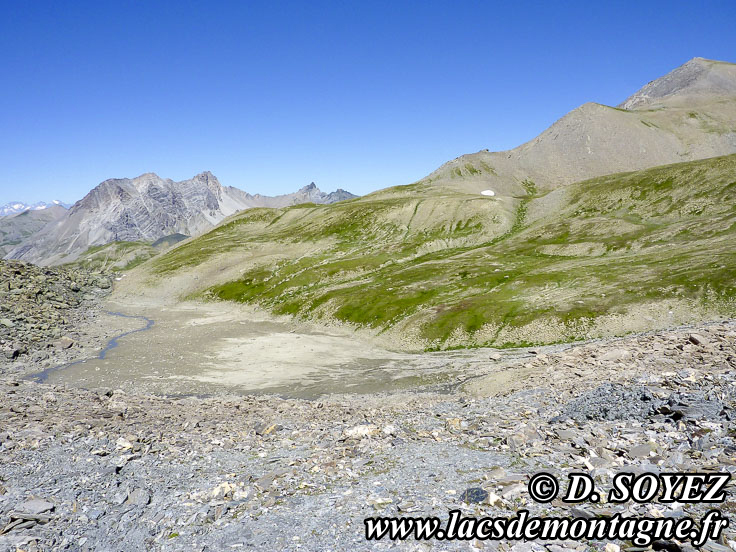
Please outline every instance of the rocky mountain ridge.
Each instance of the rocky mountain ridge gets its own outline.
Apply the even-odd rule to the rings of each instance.
[[[511,150],[494,152],[486,150],[461,156],[443,165],[422,181],[431,185],[475,193],[489,188],[502,195],[517,196],[525,194],[522,182],[533,181],[540,190],[551,190],[579,181],[604,175],[736,153],[736,64],[695,58],[662,77],[647,84],[617,107],[589,102],[569,112],[535,138]]]
[[[273,208],[277,208],[306,203],[325,204],[329,204],[337,202],[356,198],[358,196],[339,188],[334,192],[326,193],[321,191],[313,181],[308,185],[303,187],[294,193],[277,196],[266,196],[259,194],[252,195],[246,194],[247,202],[252,206]]]
[[[705,97],[731,97],[736,96],[736,64],[729,63],[696,57],[662,77],[652,81],[616,107],[628,110],[639,109],[652,109],[663,105],[672,100],[681,103],[683,98],[691,98],[695,96],[702,100]]]
[[[632,110],[590,103],[573,110],[533,140],[507,152],[481,152],[456,158],[416,183],[381,190],[343,204],[238,215],[203,236],[180,245],[139,269],[141,279],[151,274],[176,280],[181,296],[237,301],[313,323],[357,328],[386,347],[413,351],[474,346],[510,347],[609,336],[734,315],[736,260],[732,252],[736,170],[736,92],[736,64],[695,59],[637,92]],[[135,274],[126,283],[134,293],[166,294],[157,283],[141,283]]]
[[[539,193],[546,193],[590,178],[736,153],[736,64],[695,58],[666,75],[649,83],[617,107],[588,102],[567,114],[534,139],[511,150],[499,152],[484,151],[459,157],[445,164],[418,183],[436,189],[440,195],[447,191],[474,194],[491,191],[509,216],[519,198],[527,195],[530,182]],[[252,195],[232,187],[223,187],[211,173],[203,173],[190,180],[176,183],[149,173],[134,179],[112,179],[104,182],[71,208],[65,217],[14,248],[7,256],[44,264],[53,264],[73,261],[91,246],[118,241],[152,241],[171,234],[196,235],[212,228],[229,215],[249,207],[285,208],[298,203],[330,203],[355,197],[341,190],[326,195],[311,184],[292,194],[273,197]]]
[[[146,173],[136,178],[110,179],[101,183],[75,204],[59,219],[48,225],[9,251],[6,258],[23,260],[41,264],[56,264],[74,261],[90,247],[115,242],[141,241],[152,242],[173,234],[197,235],[213,227],[226,217],[247,208],[284,206],[307,202],[316,203],[330,203],[355,196],[342,190],[328,194],[321,192],[313,183],[292,194],[272,197],[248,194],[236,188],[222,185],[211,172],[203,172],[188,180],[178,182],[160,177],[154,173]]]

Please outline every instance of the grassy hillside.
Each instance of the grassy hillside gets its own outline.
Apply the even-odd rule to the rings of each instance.
[[[506,346],[576,339],[679,323],[689,319],[734,313],[736,303],[736,154],[592,179],[540,196],[531,180],[517,182],[520,195],[486,197],[428,183],[393,188],[354,200],[329,206],[303,205],[285,209],[250,209],[201,237],[190,241],[153,260],[146,269],[162,278],[182,272],[220,274],[197,286],[194,296],[256,304],[273,312],[326,323],[338,322],[365,328],[391,339],[397,346],[428,349],[483,345]]]
[[[159,239],[152,243],[141,241],[118,241],[103,245],[93,246],[87,249],[77,260],[70,264],[88,269],[125,271],[130,270],[188,237],[177,233]]]
[[[88,248],[77,260],[70,264],[87,269],[102,270],[129,270],[156,255],[159,252],[148,243],[140,241],[120,241]]]

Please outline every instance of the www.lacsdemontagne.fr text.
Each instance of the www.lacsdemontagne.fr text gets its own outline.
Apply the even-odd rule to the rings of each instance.
[[[374,517],[365,519],[365,537],[369,540],[404,540],[408,539],[425,540],[568,540],[628,540],[639,546],[647,546],[659,539],[676,539],[682,542],[690,541],[698,548],[709,540],[717,540],[724,529],[728,526],[729,520],[716,510],[709,511],[698,523],[691,518],[668,518],[624,517],[619,514],[592,518],[530,517],[528,510],[522,510],[512,517],[485,517],[481,518],[463,517],[460,510],[450,510],[446,523],[437,517]]]

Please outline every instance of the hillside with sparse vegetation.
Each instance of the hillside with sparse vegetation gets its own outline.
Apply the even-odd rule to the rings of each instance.
[[[347,324],[387,338],[398,347],[432,349],[462,346],[507,346],[579,339],[679,323],[695,318],[734,313],[736,289],[736,154],[591,179],[541,195],[531,180],[519,183],[526,193],[516,197],[483,197],[423,183],[389,189],[351,201],[327,206],[304,205],[283,209],[252,209],[239,214],[207,234],[182,245],[144,265],[151,284],[179,273],[209,273],[215,265],[223,276],[200,280],[186,291],[187,298],[237,301],[256,305],[274,313],[327,324]]]

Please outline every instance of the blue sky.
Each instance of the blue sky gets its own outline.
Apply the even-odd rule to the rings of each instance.
[[[458,155],[483,149],[504,150],[528,141],[568,111],[589,100],[616,105],[644,84],[696,56],[736,62],[736,2],[638,2],[605,4],[594,2],[187,2],[0,2],[0,204],[13,200],[76,200],[107,177],[131,177],[151,171],[178,181],[210,169],[222,183],[265,194],[288,193],[314,180],[326,192],[341,187],[360,194],[384,187],[413,182]]]

